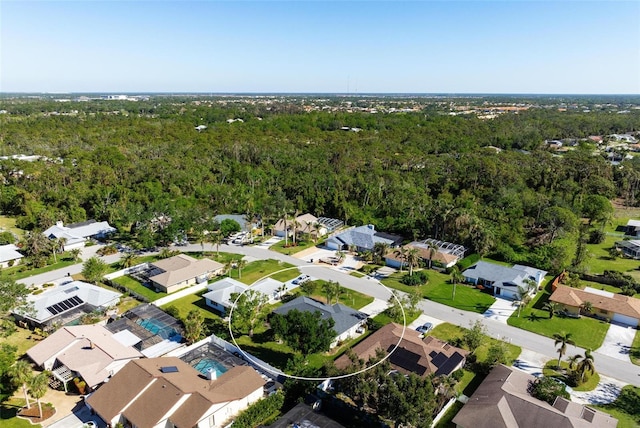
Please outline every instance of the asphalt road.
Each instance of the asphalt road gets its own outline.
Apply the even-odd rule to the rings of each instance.
[[[424,313],[440,320],[467,328],[477,320],[482,320],[491,336],[510,342],[521,347],[548,356],[550,360],[558,356],[553,340],[543,336],[513,327],[495,320],[487,319],[478,313],[463,311],[424,299],[419,306]],[[299,267],[304,273],[320,279],[338,281],[342,286],[386,301],[390,296],[390,290],[380,284],[376,280],[351,276],[344,271],[317,264],[312,265],[306,260],[302,260],[262,248],[249,246],[221,245],[220,251],[242,254],[258,259],[277,259]],[[595,361],[596,367],[599,373],[633,385],[640,385],[640,366],[603,355],[598,354]],[[30,277],[20,281],[28,285],[47,283],[63,277],[69,273],[73,274],[81,272],[82,264],[80,263],[66,268]],[[202,251],[202,246],[197,243],[175,248],[182,251]],[[83,260],[94,254],[99,247],[84,248],[82,256]],[[569,346],[566,355],[583,354],[585,349]],[[106,262],[111,263],[121,259],[121,253],[116,255],[101,257]],[[204,248],[208,251],[215,251],[214,245],[205,244]]]

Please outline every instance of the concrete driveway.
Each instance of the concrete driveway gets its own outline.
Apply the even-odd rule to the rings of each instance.
[[[615,324],[611,323],[601,347],[594,351],[595,353],[605,355],[628,362],[630,361],[629,354],[636,332],[633,328]]]
[[[513,306],[514,300],[503,299],[498,297],[495,303],[482,315],[486,318],[492,319],[506,324],[509,317],[517,310],[517,306]]]
[[[592,391],[581,392],[577,391],[573,391],[570,393],[572,401],[582,404],[607,404],[616,400],[620,393],[622,388],[626,384],[620,381],[601,375],[600,378],[600,382],[596,388]]]

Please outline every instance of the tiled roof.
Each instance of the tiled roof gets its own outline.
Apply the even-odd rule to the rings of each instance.
[[[559,285],[550,297],[549,300],[570,306],[578,307],[587,301],[591,303],[594,308],[601,309],[638,319],[640,320],[640,299],[619,294],[612,293],[608,296],[603,293],[592,293],[587,290],[577,289],[562,285]]]

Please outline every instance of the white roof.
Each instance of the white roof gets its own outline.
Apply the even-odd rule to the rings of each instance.
[[[632,220],[628,220],[627,225],[628,226],[636,227],[640,227],[640,220],[636,220],[630,219]]]
[[[19,258],[25,257],[17,251],[17,247],[13,244],[8,244],[0,246],[0,262],[4,262],[12,260],[21,259]]]
[[[34,313],[17,311],[22,315],[35,320],[39,322],[43,322],[59,314],[68,312],[80,305],[72,306],[74,307],[61,311],[56,311],[52,306],[76,297],[80,299],[82,303],[86,303],[96,307],[108,307],[116,304],[122,294],[112,291],[80,281],[72,281],[68,283],[54,287],[38,295],[29,295],[28,300],[32,305]]]
[[[113,339],[114,339],[120,343],[125,346],[133,346],[138,343],[143,341],[129,330],[122,330],[112,335]]]
[[[282,287],[283,283],[272,278],[266,278],[253,285],[251,288],[266,295],[270,300],[274,299],[277,296],[278,292],[277,290]]]
[[[145,357],[150,358],[159,357],[165,355],[173,350],[183,346],[179,341],[175,341],[168,339],[164,340],[141,351],[141,352]]]
[[[248,289],[248,286],[232,278],[225,278],[207,286],[209,291],[202,296],[227,308],[232,305],[231,294],[236,293],[241,293]]]
[[[64,226],[61,222],[46,229],[43,233],[48,237],[63,238],[67,239],[67,244],[85,241],[84,240],[89,237],[104,234],[112,233],[116,231],[116,229],[109,225],[107,221],[99,222],[90,221],[73,227]]]

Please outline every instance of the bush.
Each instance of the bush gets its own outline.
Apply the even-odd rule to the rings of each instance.
[[[169,306],[164,309],[164,310],[166,313],[177,319],[179,319],[180,312],[178,308],[176,306],[172,305]]]
[[[629,386],[623,388],[620,394],[617,399],[613,404],[617,408],[631,415],[640,415],[640,389]]]
[[[606,235],[603,231],[595,229],[597,230],[591,230],[589,237],[589,241],[588,239],[589,244],[600,244],[605,241]]]
[[[459,267],[460,271],[462,271],[466,269],[475,263],[480,260],[480,255],[476,253],[474,253],[464,258],[457,263],[458,267]]]
[[[454,371],[451,375],[452,378],[457,381],[460,381],[464,375],[464,373],[462,369],[457,369],[459,370]]]
[[[400,282],[406,285],[412,286],[416,286],[425,284],[429,281],[429,277],[426,271],[417,271],[410,275],[407,274],[400,279]]]
[[[570,395],[566,390],[564,385],[556,381],[550,377],[543,377],[531,382],[529,385],[529,392],[531,395],[552,405],[556,398],[560,396],[570,400]]]
[[[233,428],[252,428],[260,425],[274,415],[279,413],[284,403],[284,394],[279,391],[271,395],[254,403],[240,414],[233,423]]]

